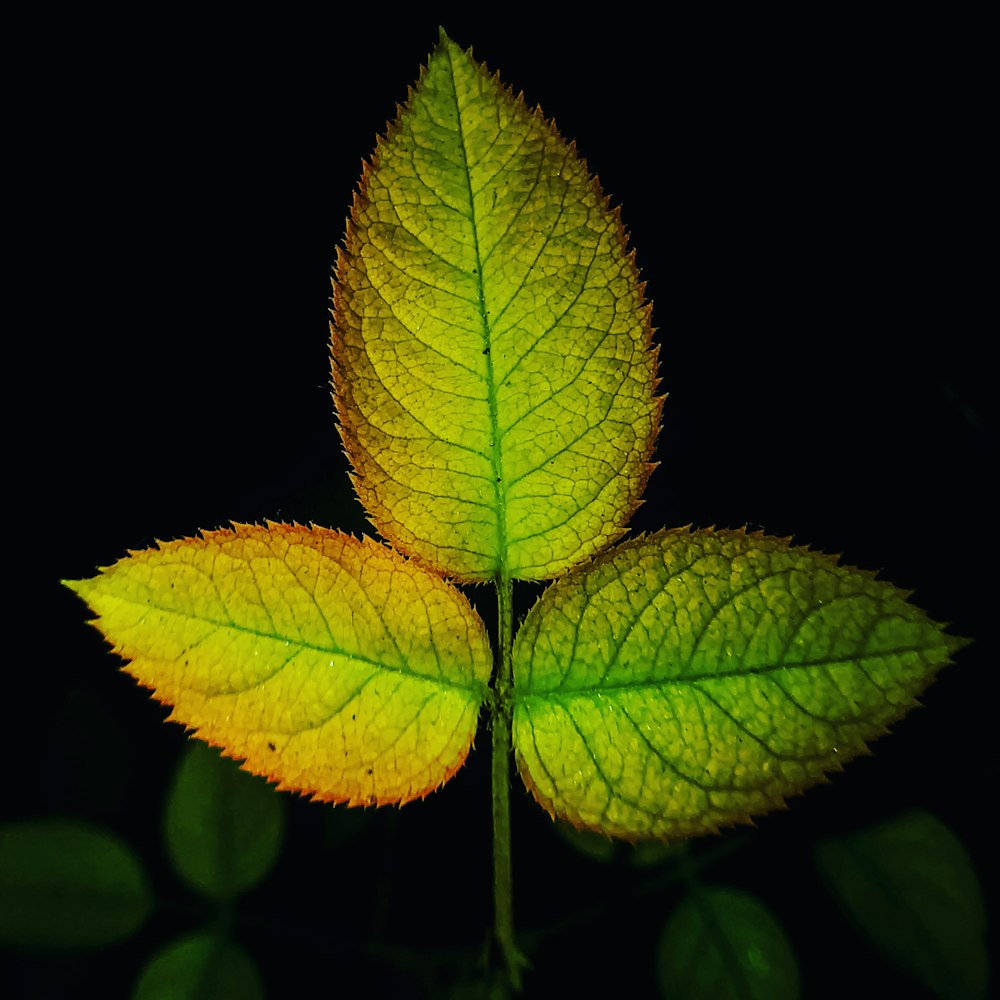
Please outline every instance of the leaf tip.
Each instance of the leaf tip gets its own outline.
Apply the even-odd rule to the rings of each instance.
[[[91,599],[99,588],[103,578],[114,566],[98,567],[94,576],[77,580],[67,579],[60,579],[58,583],[71,591],[92,610],[94,609],[91,603]]]
[[[950,627],[950,623],[941,623],[940,628],[948,650],[949,656],[953,658],[958,652],[974,643],[975,639],[971,637],[952,634],[946,631]]]

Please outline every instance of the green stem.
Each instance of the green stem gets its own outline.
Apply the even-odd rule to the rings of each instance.
[[[515,990],[521,989],[521,968],[526,962],[516,946],[513,920],[509,773],[512,748],[511,732],[512,722],[512,641],[513,633],[512,580],[498,575],[496,582],[498,596],[499,654],[494,680],[491,718],[492,740],[492,803],[494,842],[494,933],[511,987]]]

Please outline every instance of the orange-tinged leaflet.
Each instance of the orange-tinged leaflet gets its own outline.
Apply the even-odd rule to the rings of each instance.
[[[126,669],[174,710],[170,717],[285,789],[298,790],[322,800],[363,804],[405,802],[438,788],[461,766],[470,748],[491,667],[491,655],[482,620],[458,589],[378,543],[322,528],[270,523],[266,526],[240,525],[131,554],[91,579],[69,584],[98,614],[96,625],[128,663]]]
[[[467,581],[552,578],[620,538],[645,486],[661,407],[655,392],[656,349],[651,346],[650,310],[619,217],[577,153],[547,121],[443,35],[416,87],[362,175],[336,268],[333,356],[338,415],[357,490],[379,532],[401,550],[450,576]]]

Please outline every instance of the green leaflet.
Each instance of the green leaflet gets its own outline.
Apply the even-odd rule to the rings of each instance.
[[[233,998],[241,1000],[264,1000],[266,995],[260,974],[252,957],[239,945],[222,934],[210,931],[195,934],[172,942],[160,949],[146,964],[136,985],[132,1000],[203,1000]]]
[[[946,634],[899,590],[871,574],[838,565],[836,558],[790,546],[788,541],[745,532],[678,529],[631,541],[552,585],[529,614],[515,642],[513,739],[520,774],[545,809],[582,827],[624,837],[678,837],[713,831],[779,805],[855,755],[914,705],[917,695],[963,641]]]
[[[882,824],[820,843],[816,853],[820,870],[849,917],[890,961],[946,1000],[979,1000],[988,994],[989,958],[986,942],[987,920],[982,890],[970,857],[954,833],[935,816],[918,810]]]
[[[443,34],[423,74],[363,173],[336,268],[332,341],[337,410],[358,493],[377,528],[394,546],[444,574],[466,580],[549,578],[586,559],[622,534],[652,469],[649,458],[659,422],[660,402],[655,396],[656,350],[651,347],[650,313],[620,219],[574,149],[537,110],[531,109]]]
[[[665,1000],[795,1000],[800,994],[797,964],[789,942],[781,926],[763,903],[749,894],[722,887],[699,888],[692,891],[672,913],[661,937],[658,953],[658,977],[661,993]]]
[[[134,934],[146,920],[153,906],[152,893],[141,862],[132,848],[109,830],[75,821],[32,820],[0,826],[0,946],[39,948],[88,948],[105,946]]]
[[[198,741],[192,741],[181,760],[168,798],[164,825],[167,849],[176,870],[186,882],[203,894],[220,899],[229,899],[254,887],[272,868],[280,852],[285,828],[285,802],[275,789],[259,778],[242,771],[235,761],[222,758],[218,751]]]

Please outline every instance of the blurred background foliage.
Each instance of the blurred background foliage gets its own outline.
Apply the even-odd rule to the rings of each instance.
[[[609,17],[570,25],[466,12],[444,22],[449,33],[555,118],[622,209],[654,307],[667,401],[654,474],[634,530],[681,524],[765,527],[884,574],[957,633],[976,639],[875,752],[758,825],[678,847],[570,840],[516,787],[513,806],[516,923],[533,963],[527,995],[796,996],[982,997],[987,925],[996,908],[996,833],[986,816],[997,785],[993,566],[994,377],[982,354],[985,259],[977,249],[985,142],[974,95],[986,92],[974,25],[874,18],[769,23],[760,12],[696,23],[668,14],[662,27]],[[357,533],[367,526],[348,482],[329,397],[326,322],[330,267],[361,164],[438,34],[421,11],[397,16],[374,36],[365,12],[216,19],[169,13],[118,45],[119,23],[91,10],[68,14],[33,53],[41,74],[30,113],[15,101],[28,191],[21,257],[41,264],[44,333],[25,337],[40,419],[12,432],[14,462],[25,456],[13,536],[18,577],[4,703],[7,787],[0,805],[0,977],[14,997],[226,996],[473,996],[481,982],[491,910],[488,739],[446,789],[400,810],[347,811],[277,794],[198,749],[117,666],[59,579],[86,576],[132,549],[236,520],[310,520]],[[486,620],[494,616],[489,592],[470,591]],[[538,591],[521,588],[521,616]]]

